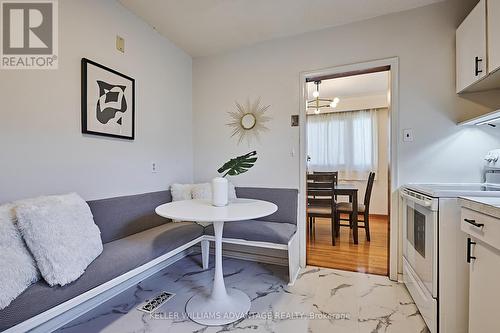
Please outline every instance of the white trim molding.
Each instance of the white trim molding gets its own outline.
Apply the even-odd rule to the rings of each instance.
[[[398,261],[399,254],[398,250],[399,222],[398,192],[399,182],[398,156],[399,122],[398,118],[399,112],[399,61],[398,57],[388,58],[315,70],[307,71],[300,73],[299,87],[301,92],[300,97],[300,114],[299,118],[300,134],[300,156],[299,161],[300,179],[298,221],[297,225],[298,229],[300,266],[305,268],[306,264],[306,197],[305,193],[306,189],[307,132],[306,125],[306,104],[307,100],[306,79],[320,76],[337,74],[357,71],[361,71],[384,66],[390,66],[390,93],[389,104],[390,126],[389,140],[390,144],[389,181],[389,206],[390,217],[389,270],[389,278],[397,282],[398,274]]]

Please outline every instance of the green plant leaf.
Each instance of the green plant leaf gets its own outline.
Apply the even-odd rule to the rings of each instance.
[[[220,174],[224,173],[223,178],[227,175],[235,176],[244,173],[248,171],[248,169],[252,168],[257,160],[257,153],[255,150],[244,155],[239,156],[230,160],[217,170]]]

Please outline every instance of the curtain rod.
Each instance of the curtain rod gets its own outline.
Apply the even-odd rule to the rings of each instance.
[[[379,108],[358,109],[341,111],[335,111],[323,112],[319,114],[311,113],[306,113],[306,116],[316,116],[324,114],[339,113],[350,112],[363,111],[367,111],[372,110],[379,111],[384,109],[388,109],[388,107],[381,107]]]

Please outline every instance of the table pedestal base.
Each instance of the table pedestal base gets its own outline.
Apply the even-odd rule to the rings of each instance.
[[[199,324],[211,326],[225,325],[236,321],[244,317],[248,312],[250,308],[251,302],[249,298],[244,292],[234,289],[227,290],[227,294],[221,297],[215,298],[211,295],[206,296],[202,295],[195,295],[186,303],[186,312],[190,319]]]
[[[211,295],[196,295],[191,298],[186,305],[186,311],[190,319],[199,324],[214,326],[229,324],[242,318],[248,313],[251,303],[249,298],[244,292],[234,289],[226,290],[224,281],[222,265],[222,237],[224,222],[218,221],[213,223],[215,239],[215,266],[213,286]]]

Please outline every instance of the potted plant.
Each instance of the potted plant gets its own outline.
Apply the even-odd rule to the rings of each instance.
[[[228,182],[225,176],[235,176],[247,172],[251,168],[252,168],[257,160],[257,153],[255,150],[244,155],[238,156],[229,160],[221,167],[217,170],[219,174],[223,174],[221,177],[217,177],[212,180],[212,203],[214,206],[221,207],[227,205],[228,201]]]

